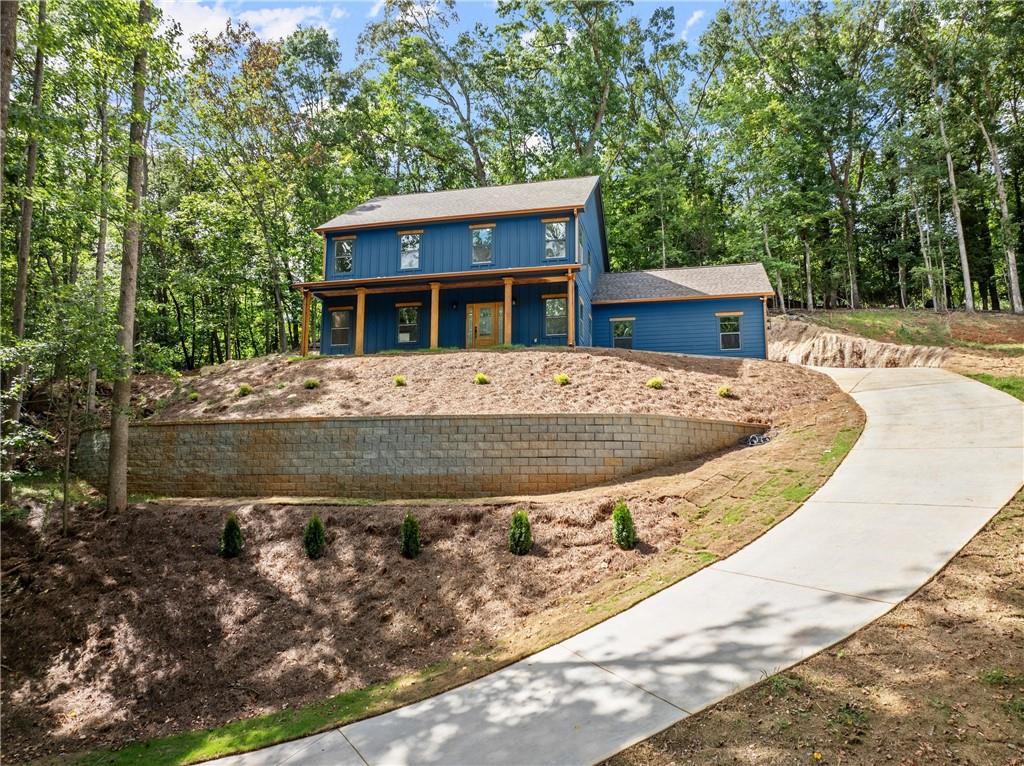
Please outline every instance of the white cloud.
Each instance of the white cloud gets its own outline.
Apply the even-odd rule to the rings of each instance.
[[[368,18],[374,18],[378,16],[383,10],[386,4],[386,0],[377,0],[374,2],[367,15]]]
[[[346,18],[350,15],[348,10],[336,4],[332,8],[329,17],[332,20],[338,20]]]
[[[291,7],[269,8],[243,12],[239,15],[239,19],[249,24],[260,37],[266,39],[279,39],[285,37],[295,31],[301,24],[312,21],[319,21],[321,17],[321,8],[314,6],[289,6]]]
[[[685,40],[688,36],[690,32],[703,18],[706,14],[704,10],[694,10],[685,23],[681,37]]]
[[[183,53],[187,56],[191,56],[193,49],[190,40],[191,36],[202,33],[215,34],[224,29],[231,15],[220,0],[210,3],[196,2],[192,0],[158,0],[157,4],[163,13],[164,25],[172,20],[178,22],[182,30],[180,41]]]

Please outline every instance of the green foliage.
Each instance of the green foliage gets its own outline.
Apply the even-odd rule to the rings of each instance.
[[[403,387],[407,385],[407,381],[405,375],[397,375],[393,377],[393,383],[395,387]]]
[[[830,716],[830,720],[834,723],[840,726],[850,728],[862,729],[867,726],[869,717],[866,711],[856,703],[848,702],[838,707],[835,712]]]
[[[723,385],[717,389],[717,395],[722,398],[734,398],[734,396],[731,387],[727,385]]]
[[[531,523],[525,510],[517,510],[512,514],[508,536],[508,547],[510,552],[516,555],[526,555],[531,550],[533,543]]]
[[[969,377],[1006,393],[1024,402],[1024,377],[1018,376],[997,376],[986,373],[969,374]]]
[[[420,538],[420,527],[418,521],[413,514],[407,513],[401,525],[400,540],[400,552],[403,557],[410,559],[414,559],[419,555],[421,547]]]
[[[305,527],[303,533],[303,547],[308,557],[313,560],[321,558],[325,552],[326,546],[326,530],[323,522],[318,514],[314,513]]]
[[[617,546],[625,550],[634,549],[638,542],[638,536],[631,513],[625,501],[621,499],[615,503],[612,514],[612,539]]]
[[[645,385],[649,388],[659,390],[664,387],[664,380],[659,377],[652,377],[646,381]]]
[[[1001,668],[994,668],[982,674],[981,679],[988,684],[998,686],[1011,686],[1024,685],[1024,674],[1016,675],[1008,672]]]
[[[307,378],[303,383],[303,387],[308,390],[316,389],[320,387],[321,384],[319,379],[315,378]]]
[[[241,554],[243,546],[243,538],[240,523],[236,514],[232,512],[228,514],[221,535],[219,545],[220,555],[226,558],[236,557]]]
[[[767,689],[772,696],[781,698],[788,696],[790,691],[798,691],[803,689],[805,684],[801,678],[791,674],[782,673],[771,676],[768,680]]]
[[[556,384],[560,386],[566,386],[570,384],[570,378],[568,374],[564,373],[558,373],[554,375],[553,379]]]
[[[196,391],[191,391],[188,395],[188,401],[192,402],[196,402],[199,398],[199,393]]]
[[[490,379],[485,373],[479,372],[474,375],[473,383],[477,385],[486,385],[491,383]]]
[[[253,388],[250,384],[244,383],[239,386],[236,392],[236,396],[241,397],[247,396],[253,393]]]

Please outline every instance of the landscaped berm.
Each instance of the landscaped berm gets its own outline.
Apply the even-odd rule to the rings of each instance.
[[[260,416],[543,412],[648,413],[760,422],[770,426],[770,444],[732,448],[632,477],[624,482],[557,494],[486,499],[372,502],[279,497],[259,500],[164,499],[139,501],[115,519],[101,513],[97,492],[80,482],[72,536],[62,539],[42,516],[47,487],[23,483],[18,489],[25,520],[3,523],[3,746],[5,762],[108,748],[94,763],[183,763],[270,744],[432,694],[497,668],[596,623],[739,548],[791,513],[829,476],[860,433],[863,413],[827,378],[807,369],[766,361],[706,359],[623,352],[526,350],[288,361],[284,357],[225,365],[179,382],[148,379],[134,401],[159,421]],[[625,511],[618,511],[619,545],[613,539],[612,510],[621,500],[629,511],[639,542],[621,534]],[[510,546],[510,521],[517,510],[527,513],[529,536],[520,525]],[[224,526],[232,511],[240,522],[241,552],[233,525]],[[326,547],[320,544],[314,514],[324,521]]]

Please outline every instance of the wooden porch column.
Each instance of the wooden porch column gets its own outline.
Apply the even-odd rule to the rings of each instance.
[[[309,327],[311,296],[311,292],[303,289],[302,294],[303,301],[301,343],[300,351],[302,356],[307,356],[309,348]]]
[[[439,315],[440,293],[440,282],[430,282],[431,293],[430,324],[430,348],[434,349],[438,348],[439,340]]]
[[[504,287],[504,312],[503,335],[503,342],[506,344],[512,344],[512,286],[515,279],[511,277],[503,277]]]
[[[361,287],[356,289],[356,319],[355,334],[354,355],[363,355],[364,351],[365,302],[366,292],[366,288]]]
[[[574,348],[576,339],[575,324],[575,273],[571,270],[567,277],[567,310],[568,330],[567,345]]]

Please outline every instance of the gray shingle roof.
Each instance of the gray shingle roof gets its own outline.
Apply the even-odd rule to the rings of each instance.
[[[565,209],[584,206],[599,179],[596,175],[585,177],[500,186],[397,195],[374,198],[334,218],[318,227],[317,231],[400,223],[413,223],[422,220],[496,215],[519,211]]]
[[[601,274],[593,298],[594,302],[610,302],[648,299],[691,299],[722,295],[770,295],[773,291],[768,277],[761,263],[742,264],[653,270]]]

